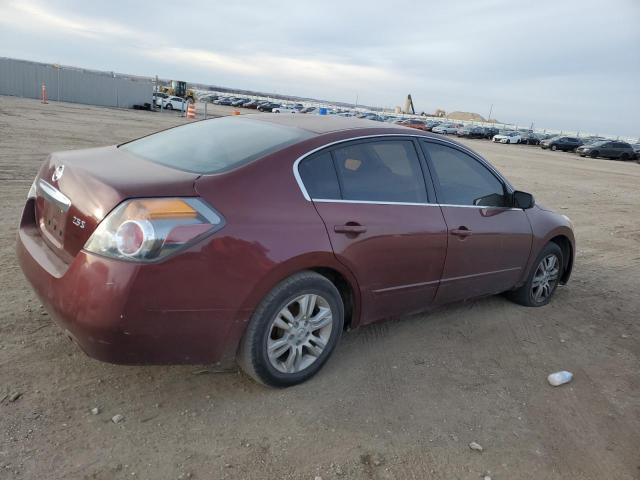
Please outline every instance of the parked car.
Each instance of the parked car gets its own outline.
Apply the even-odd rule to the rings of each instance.
[[[153,102],[154,106],[161,107],[164,100],[165,102],[167,98],[168,99],[169,95],[165,93],[161,92],[154,92],[153,95]]]
[[[245,98],[238,98],[231,102],[231,106],[237,107],[241,106],[249,100]]]
[[[505,292],[518,304],[535,307],[549,303],[558,285],[568,282],[575,256],[574,234],[569,219],[536,204],[531,194],[519,191],[482,157],[456,142],[405,127],[334,117],[318,122],[315,116],[253,115],[224,117],[186,124],[119,145],[51,154],[43,163],[29,192],[18,230],[17,255],[21,268],[48,314],[86,354],[103,361],[128,364],[212,363],[231,356],[254,380],[282,388],[310,379],[328,359],[345,329],[429,309],[446,303]]]
[[[183,98],[174,96],[171,96],[164,100],[164,108],[170,110],[186,110],[189,102]]]
[[[631,145],[632,149],[633,149],[636,156],[636,159],[640,159],[640,143],[636,143]]]
[[[521,143],[529,145],[539,145],[541,141],[540,135],[532,132],[528,132],[521,135]]]
[[[257,100],[250,100],[241,105],[243,108],[256,109],[261,102]]]
[[[230,106],[236,99],[232,97],[224,97],[215,101],[214,102],[214,103],[219,105]]]
[[[636,159],[636,153],[633,148],[629,143],[620,141],[614,141],[604,140],[580,146],[576,149],[576,153],[582,157],[589,156],[593,158],[603,157],[604,158],[624,160],[623,161]]]
[[[485,138],[485,132],[483,128],[478,126],[466,126],[459,130],[457,134],[459,137],[474,138]]]
[[[278,103],[267,102],[262,104],[257,107],[257,110],[263,112],[272,112],[273,109],[281,107],[282,106]]]
[[[299,113],[299,110],[297,109],[292,105],[282,105],[271,109],[272,113]]]
[[[541,141],[540,144],[541,148],[546,149],[554,150],[570,151],[574,151],[584,143],[581,140],[575,137],[561,136],[557,136]]]
[[[592,136],[593,137],[589,137],[581,138],[582,142],[583,140],[583,145],[588,145],[597,142],[610,140],[604,137]]]
[[[497,143],[510,144],[517,144],[521,142],[520,132],[514,131],[503,131],[497,134],[492,137],[492,141]]]
[[[483,138],[490,140],[496,135],[500,133],[499,129],[495,127],[483,127],[484,132],[484,136]]]
[[[416,129],[426,131],[426,126],[424,121],[416,119],[403,119],[395,123],[397,123],[397,124]]]
[[[364,119],[381,122],[385,122],[386,118],[382,116],[376,114],[372,114],[370,115],[366,115],[364,118]]]
[[[301,110],[300,113],[316,113],[318,109],[318,107],[306,107]]]
[[[445,134],[455,134],[460,127],[460,125],[458,124],[449,123],[445,123],[437,126],[432,127],[431,131],[434,133]]]

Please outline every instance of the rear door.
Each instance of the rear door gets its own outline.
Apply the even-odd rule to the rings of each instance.
[[[444,303],[471,298],[483,295],[499,293],[512,288],[520,279],[530,254],[532,239],[532,230],[525,212],[521,209],[510,208],[509,187],[484,162],[459,148],[432,141],[421,141],[426,155],[436,192],[448,228],[448,249],[441,282],[436,299],[436,303]]]
[[[325,223],[335,255],[345,265],[356,275],[362,295],[362,319],[367,323],[383,318],[423,310],[433,301],[442,272],[446,253],[447,235],[446,225],[439,207],[430,203],[420,159],[421,152],[416,141],[406,136],[343,143],[305,159],[299,164],[299,173],[318,212]]]
[[[624,143],[618,142],[612,142],[611,157],[616,159],[619,158],[626,149],[626,145]]]
[[[599,150],[600,156],[606,157],[610,157],[614,155],[614,142],[607,142],[601,146]]]

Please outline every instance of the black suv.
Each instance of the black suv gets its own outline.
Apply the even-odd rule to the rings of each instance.
[[[269,103],[264,103],[259,105],[257,108],[258,111],[265,112],[270,112],[275,108],[280,107],[281,105],[277,103],[267,102]]]
[[[540,135],[532,132],[526,132],[521,135],[521,142],[522,144],[533,145],[538,145],[542,142],[541,141]]]
[[[540,142],[540,146],[544,149],[558,150],[567,151],[574,151],[584,143],[581,140],[575,137],[558,136],[548,139],[544,140]]]
[[[604,140],[591,143],[587,145],[580,146],[576,151],[581,157],[589,156],[593,158],[601,157],[626,161],[635,159],[636,155],[631,145],[625,142]]]
[[[458,130],[457,135],[458,137],[475,138],[485,138],[485,131],[483,127],[477,126],[468,126]]]
[[[484,136],[483,138],[491,140],[494,136],[500,133],[499,129],[495,127],[484,127]]]

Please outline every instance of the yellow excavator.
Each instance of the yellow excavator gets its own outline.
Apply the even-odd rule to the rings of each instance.
[[[159,91],[168,95],[180,97],[192,103],[195,102],[196,96],[194,89],[187,89],[187,83],[184,81],[180,81],[172,80],[169,82],[169,86],[161,86]]]

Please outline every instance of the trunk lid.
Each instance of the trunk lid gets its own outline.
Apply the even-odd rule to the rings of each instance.
[[[43,239],[62,260],[69,263],[82,248],[99,223],[111,210],[125,199],[136,197],[195,196],[194,182],[200,175],[170,168],[133,155],[115,146],[54,153],[44,163],[36,179],[37,193],[35,207],[35,219]]]

